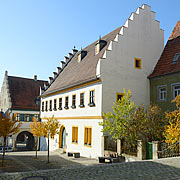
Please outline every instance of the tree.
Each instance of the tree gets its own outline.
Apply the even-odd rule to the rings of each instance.
[[[6,146],[6,141],[9,135],[11,135],[15,134],[19,131],[21,124],[20,122],[19,124],[19,122],[15,120],[15,115],[10,116],[10,114],[4,115],[3,116],[0,112],[0,137],[3,137],[4,141],[3,155],[2,160],[2,167],[4,163],[5,152]]]
[[[132,121],[130,124],[131,129],[136,133],[136,138],[140,139],[146,142],[156,141],[164,139],[163,138],[163,134],[165,126],[166,124],[167,126],[167,122],[161,109],[156,105],[151,105],[146,108],[142,105],[138,107],[138,108],[135,112],[132,117]]]
[[[161,140],[163,137],[164,126],[167,124],[162,112],[160,108],[156,105],[151,105],[146,109],[144,105],[142,105],[138,107],[131,99],[132,96],[130,90],[128,90],[127,94],[124,90],[124,96],[115,104],[114,102],[113,111],[114,112],[103,113],[104,117],[105,117],[103,121],[100,125],[103,126],[103,132],[106,132],[110,134],[114,140],[120,139],[124,141],[125,142],[124,146],[127,147],[133,151],[136,151],[137,141],[138,140],[142,140],[146,142],[156,140]]]
[[[32,133],[35,138],[35,144],[36,156],[35,156],[37,160],[37,156],[38,144],[38,137],[39,139],[42,135],[43,137],[43,125],[40,121],[39,123],[35,117],[33,117],[33,121],[30,125],[30,128]]]
[[[57,130],[60,126],[60,122],[59,124],[58,120],[55,119],[53,115],[52,117],[46,118],[44,118],[48,121],[44,122],[43,123],[43,132],[44,136],[48,138],[48,164],[49,162],[49,137],[54,138],[55,134],[59,133],[58,132]]]
[[[180,95],[178,95],[173,101],[172,99],[172,103],[176,103],[176,105],[177,109],[171,112],[167,112],[166,115],[167,120],[168,118],[169,123],[165,128],[164,135],[166,139],[166,143],[174,144],[178,142],[179,140],[180,142]]]
[[[114,140],[121,139],[122,141],[122,139],[133,142],[134,140],[134,134],[132,134],[130,128],[130,124],[132,120],[132,116],[137,108],[136,104],[132,101],[131,100],[131,99],[132,96],[130,90],[128,90],[127,94],[124,89],[124,93],[125,95],[116,103],[112,103],[115,105],[111,108],[113,108],[113,112],[103,113],[104,119],[102,123],[99,124],[102,126],[103,126],[103,132],[106,132],[111,135]]]

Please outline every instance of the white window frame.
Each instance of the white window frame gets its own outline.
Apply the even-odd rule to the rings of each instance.
[[[167,86],[165,85],[160,85],[162,86],[158,86],[158,100],[161,101],[166,101],[167,97]],[[165,91],[161,92],[159,91],[162,89],[165,88]],[[161,93],[163,93],[163,98],[161,98]],[[165,94],[165,95],[164,96],[164,94]]]
[[[174,99],[176,97],[175,94],[176,91],[178,92],[179,90],[179,94],[176,95],[179,95],[180,93],[180,88],[177,90],[175,91],[175,87],[179,86],[180,87],[180,81],[179,83],[175,83],[171,84],[172,94],[172,99]]]

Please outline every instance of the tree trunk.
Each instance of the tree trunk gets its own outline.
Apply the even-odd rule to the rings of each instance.
[[[35,145],[36,143],[36,158],[37,160],[37,156],[38,144],[38,139],[37,138],[38,138],[37,136],[35,142],[36,141]]]
[[[49,133],[48,135],[48,164],[49,162]]]
[[[5,153],[6,145],[6,141],[7,137],[5,135],[4,140],[4,147],[3,152],[2,163],[2,167],[4,165],[4,161]]]

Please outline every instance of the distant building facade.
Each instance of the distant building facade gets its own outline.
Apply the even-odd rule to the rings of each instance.
[[[171,111],[175,109],[175,103],[171,103],[171,102],[176,96],[180,94],[180,21],[178,21],[170,37],[169,38],[161,56],[154,70],[150,76],[149,75],[150,82],[151,102],[154,104],[158,104],[160,108],[161,107],[163,111]]]
[[[19,133],[13,136],[8,139],[8,144],[14,148],[15,148],[18,142],[27,141],[26,145],[28,149],[33,149],[34,143],[34,139],[32,136],[30,129],[30,124],[32,121],[33,116],[37,118],[39,121],[40,107],[40,100],[39,96],[40,92],[40,87],[44,87],[44,83],[48,83],[46,81],[42,81],[38,80],[36,75],[35,74],[34,79],[22,78],[23,77],[8,76],[8,72],[6,70],[4,80],[1,88],[0,99],[0,110],[5,113],[16,114],[16,120],[22,122],[22,125]]]

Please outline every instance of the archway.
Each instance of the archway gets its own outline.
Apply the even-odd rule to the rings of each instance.
[[[35,142],[35,140],[33,134],[27,131],[22,131],[24,132],[19,133],[16,139],[16,149],[19,151],[30,151],[34,150]]]
[[[64,126],[63,125],[60,127],[59,136],[59,148],[65,149],[66,147],[66,131]]]

